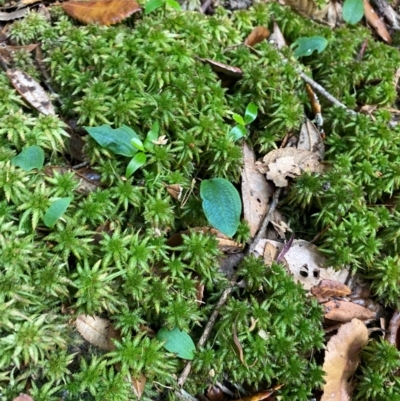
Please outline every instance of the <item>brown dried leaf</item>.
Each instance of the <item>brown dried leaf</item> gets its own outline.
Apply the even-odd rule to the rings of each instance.
[[[249,396],[242,397],[238,399],[234,401],[260,401],[265,400],[270,397],[273,393],[283,386],[284,385],[277,385],[270,389],[263,391],[261,391]]]
[[[311,288],[311,292],[314,296],[323,298],[336,297],[343,297],[347,295],[351,294],[351,289],[346,285],[342,283],[333,280],[325,279],[320,282],[318,286],[314,286]]]
[[[299,140],[297,148],[310,151],[314,153],[322,160],[324,157],[324,143],[320,132],[317,128],[311,121],[307,119],[302,125],[300,131]]]
[[[307,17],[313,17],[314,15],[318,10],[318,8],[316,4],[313,0],[285,0],[286,5],[290,6],[293,10],[297,12],[301,15]]]
[[[241,176],[242,182],[241,190],[242,194],[244,218],[247,222],[249,224],[251,237],[254,237],[259,229],[263,219],[269,208],[269,200],[273,194],[273,189],[271,184],[267,182],[263,174],[258,171],[255,166],[255,155],[253,150],[244,142],[242,147],[243,161],[243,168]]]
[[[224,392],[218,387],[216,386],[211,386],[207,389],[206,394],[208,400],[213,401],[225,401],[226,399]]]
[[[250,46],[252,47],[266,39],[270,36],[270,32],[267,28],[262,26],[259,26],[253,29],[253,30],[246,39],[244,43],[245,45]]]
[[[398,350],[400,347],[400,335],[399,331],[400,325],[400,312],[395,310],[389,324],[388,332],[385,337],[386,341],[397,347]]]
[[[213,60],[209,59],[198,58],[198,60],[206,64],[210,65],[213,71],[219,73],[223,73],[223,74],[237,78],[241,78],[243,76],[243,72],[240,68],[232,66],[227,65]]]
[[[324,317],[327,319],[339,322],[350,322],[354,318],[362,320],[368,320],[376,318],[376,313],[360,305],[358,305],[352,302],[341,300],[332,300],[323,304],[325,312]]]
[[[82,314],[78,316],[76,320],[75,325],[78,331],[86,341],[95,346],[103,350],[107,351],[111,351],[115,349],[115,346],[111,340],[114,339],[120,339],[120,335],[118,331],[114,329],[109,320],[95,316],[94,317]]]
[[[169,185],[165,184],[164,185],[167,191],[171,196],[173,198],[176,200],[180,200],[181,198],[183,189],[181,185],[179,184],[173,184]]]
[[[357,319],[353,319],[351,322],[344,325],[339,328],[338,333],[329,340],[325,354],[325,359],[323,367],[326,374],[325,378],[326,382],[323,389],[324,391],[321,401],[341,401],[350,400],[352,389],[351,382],[348,381],[354,373],[359,363],[359,354],[361,350],[368,342],[368,331],[364,323]]]
[[[132,384],[132,388],[135,395],[138,399],[139,401],[144,391],[147,379],[146,378],[143,374],[140,374],[139,378],[134,378],[133,376],[131,380]]]
[[[21,392],[21,394],[12,400],[15,401],[34,401],[32,397],[26,394],[22,394]]]
[[[24,17],[29,11],[29,9],[25,8],[24,9],[18,10],[12,12],[6,13],[8,12],[0,12],[0,21],[10,21]]]
[[[326,17],[327,22],[332,28],[339,24],[343,22],[342,9],[342,4],[336,1],[331,1],[328,5],[328,11]]]
[[[25,6],[37,3],[38,2],[42,0],[23,0],[19,3],[19,7]]]
[[[367,0],[364,0],[364,9],[365,17],[369,25],[370,25],[375,29],[377,33],[386,43],[390,44],[392,43],[392,39],[388,31],[387,30],[386,26],[376,13],[370,4]]]
[[[304,172],[322,173],[323,169],[318,156],[314,153],[308,150],[298,149],[290,147],[290,148],[277,149],[270,152],[264,157],[263,162],[257,162],[256,165],[257,170],[262,173],[266,173],[267,179],[273,181],[277,187],[286,187],[288,184],[287,177],[293,178],[299,176]]]
[[[16,69],[9,69],[6,73],[11,82],[14,87],[18,92],[24,99],[29,104],[40,112],[46,115],[55,115],[54,108],[47,94],[38,82],[37,82],[31,77],[23,71]]]
[[[285,39],[277,23],[275,21],[274,23],[274,27],[273,32],[270,36],[269,38],[269,42],[271,42],[275,43],[278,49],[280,49],[286,46],[287,46],[286,40]]]
[[[67,14],[85,24],[96,23],[100,25],[106,25],[106,26],[118,23],[135,13],[142,10],[141,9],[140,5],[133,0],[101,0],[79,1],[74,0],[63,3],[62,7]]]

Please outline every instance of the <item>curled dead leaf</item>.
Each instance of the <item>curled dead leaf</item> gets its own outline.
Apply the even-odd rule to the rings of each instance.
[[[147,379],[146,378],[143,374],[140,374],[138,378],[132,377],[131,382],[133,391],[136,397],[137,397],[139,401],[144,391]]]
[[[314,153],[322,160],[324,157],[324,150],[325,152],[324,143],[321,134],[317,127],[308,119],[302,124],[300,131],[298,144],[297,148],[310,151]]]
[[[210,65],[213,71],[218,73],[222,73],[229,76],[237,78],[241,78],[243,76],[243,72],[240,68],[221,63],[214,60],[201,58],[196,58],[200,61],[206,64]]]
[[[341,300],[332,300],[323,304],[325,313],[324,314],[325,318],[333,321],[342,322],[350,322],[354,318],[362,320],[368,320],[376,318],[376,313],[362,306],[349,301]]]
[[[46,115],[55,115],[54,108],[47,94],[40,84],[36,81],[30,76],[24,72],[20,70],[16,69],[9,69],[6,73],[11,82],[14,87],[23,98],[29,104],[40,112]]]
[[[179,184],[169,184],[171,185],[164,184],[165,187],[167,191],[171,196],[172,198],[176,200],[180,200],[182,196],[183,187]]]
[[[277,23],[275,22],[274,21],[274,26],[273,33],[271,34],[269,38],[269,42],[274,43],[278,47],[276,48],[280,49],[284,47],[287,46],[286,40],[285,39]]]
[[[252,32],[249,34],[244,43],[245,45],[250,46],[252,47],[266,39],[270,36],[270,32],[267,28],[262,26],[257,26],[259,27],[254,28]]]
[[[21,393],[21,394],[12,400],[15,401],[34,401],[32,397],[26,394]]]
[[[388,331],[385,338],[388,342],[397,347],[397,349],[400,349],[400,335],[399,331],[400,325],[400,313],[399,311],[395,311],[390,321]]]
[[[120,339],[120,335],[118,331],[113,327],[108,319],[101,318],[97,316],[79,315],[76,320],[75,325],[78,331],[86,341],[95,346],[105,351],[110,351],[116,348],[112,341],[114,339]]]
[[[320,162],[320,158],[314,153],[307,150],[293,148],[289,148],[277,149],[270,152],[264,157],[262,162],[256,162],[256,167],[260,173],[266,173],[267,179],[273,181],[277,187],[285,187],[289,184],[287,178],[292,178],[300,176],[303,172],[322,173],[324,169]]]
[[[62,3],[63,10],[70,16],[85,24],[96,23],[100,25],[106,25],[106,26],[118,23],[135,13],[141,11],[140,5],[133,0],[99,0],[79,1],[74,0]]]
[[[354,373],[359,363],[359,354],[361,350],[368,342],[368,330],[363,322],[357,319],[353,319],[352,321],[340,327],[337,334],[332,337],[328,343],[325,353],[325,359],[323,369],[326,373],[325,380],[326,382],[323,389],[324,392],[321,401],[341,401],[350,400],[350,396],[352,391],[352,386],[349,380]]]
[[[370,25],[375,29],[377,33],[386,43],[390,44],[392,43],[392,39],[388,31],[387,30],[385,23],[380,19],[373,8],[368,1],[369,0],[363,0],[364,2],[364,9],[365,17],[369,25]]]

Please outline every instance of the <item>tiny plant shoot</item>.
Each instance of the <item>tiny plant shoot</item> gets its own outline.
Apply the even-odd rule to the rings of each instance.
[[[237,123],[237,125],[233,127],[230,131],[228,135],[235,141],[243,137],[247,136],[248,132],[246,126],[251,123],[257,118],[258,108],[255,104],[251,102],[248,105],[246,109],[245,114],[243,117],[236,113],[233,114],[233,118]]]
[[[126,169],[125,177],[128,178],[136,171],[146,163],[147,159],[147,152],[151,150],[154,146],[154,141],[157,141],[159,130],[159,123],[155,122],[148,133],[144,142],[144,144],[134,130],[129,127],[124,125],[120,128],[114,129],[108,125],[104,125],[97,127],[85,127],[86,130],[93,139],[102,147],[116,154],[128,157],[132,157]]]
[[[181,5],[175,0],[150,0],[146,3],[145,8],[145,14],[147,15],[156,10],[162,7],[165,9],[168,7],[177,10],[181,10]]]

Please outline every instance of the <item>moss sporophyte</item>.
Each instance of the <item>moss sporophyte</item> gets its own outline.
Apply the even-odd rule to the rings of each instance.
[[[227,135],[235,125],[229,116],[234,114],[239,125],[247,126],[246,139],[260,155],[276,148],[288,132],[296,133],[308,110],[307,95],[290,48],[281,51],[291,62],[285,63],[276,47],[264,40],[254,50],[238,44],[258,25],[271,28],[274,20],[290,43],[301,37],[323,36],[330,43],[323,52],[301,60],[307,72],[350,109],[361,103],[381,105],[372,118],[364,114],[349,115],[342,109],[323,103],[328,168],[322,176],[304,174],[293,183],[284,199],[291,226],[312,236],[323,230],[318,245],[336,266],[348,265],[370,281],[375,295],[390,307],[399,307],[399,213],[395,202],[392,213],[384,204],[399,193],[400,127],[389,127],[390,114],[382,108],[393,105],[397,96],[392,80],[400,61],[399,52],[371,38],[370,31],[361,26],[332,29],[303,18],[274,2],[232,13],[219,8],[213,17],[194,12],[156,10],[135,20],[133,28],[123,23],[110,27],[77,24],[56,7],[51,8],[52,21],[33,11],[11,25],[8,33],[16,46],[41,42],[52,85],[61,100],[57,115],[43,116],[25,106],[4,73],[0,73],[0,299],[0,348],[0,385],[2,399],[12,399],[28,389],[34,400],[136,400],[130,380],[143,374],[147,380],[141,400],[176,399],[174,388],[184,363],[164,348],[162,342],[148,335],[148,331],[175,327],[189,334],[196,343],[221,293],[230,284],[219,269],[220,252],[215,238],[200,232],[183,233],[181,244],[173,251],[167,241],[171,233],[208,225],[199,196],[201,181],[219,177],[238,185],[242,161],[241,141]],[[258,258],[246,257],[240,267],[240,276],[249,286],[234,289],[205,345],[196,351],[184,391],[198,395],[214,382],[225,380],[254,388],[267,388],[284,383],[278,394],[281,400],[308,400],[323,381],[323,373],[313,356],[324,346],[320,306],[292,281],[280,265],[265,266]],[[102,127],[115,131],[125,126],[134,131],[131,158],[144,153],[140,167],[126,171],[130,159],[100,145],[95,136],[81,133],[87,162],[100,180],[90,191],[82,191],[74,169],[46,174],[46,168],[65,167],[73,158],[66,133],[68,119],[75,120],[80,127]],[[389,361],[362,367],[359,399],[380,400],[400,392],[393,348],[375,342],[364,356],[366,362],[376,350]],[[81,314],[107,317],[119,334],[112,351],[102,351],[84,341],[69,321]],[[209,66],[198,61],[198,56],[241,68],[244,76],[227,90]],[[10,161],[30,145],[44,150],[44,168],[27,171]],[[183,208],[166,192],[165,185],[178,184],[187,189],[195,177],[199,180]],[[71,197],[70,205],[50,229],[42,221],[52,202]],[[41,80],[31,56],[22,49],[14,60],[15,66]],[[233,323],[244,352],[244,364],[236,354],[232,335]],[[161,145],[145,141],[158,123],[157,136],[169,140]],[[258,106],[257,120],[246,122],[246,107],[251,104]],[[247,241],[249,233],[247,225],[241,221],[235,239]],[[367,36],[368,45],[361,63],[355,56]],[[199,284],[205,286],[203,306],[197,300]],[[258,330],[247,330],[256,319]],[[377,386],[378,381],[394,386]]]

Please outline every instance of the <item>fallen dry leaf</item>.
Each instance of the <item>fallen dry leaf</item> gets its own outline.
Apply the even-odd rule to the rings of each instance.
[[[236,319],[232,326],[233,340],[238,350],[239,354],[239,358],[241,362],[244,366],[247,366],[244,360],[244,357],[243,348],[237,335],[236,322],[237,324],[237,317]]]
[[[323,304],[324,310],[325,311],[324,315],[325,319],[327,319],[338,322],[350,322],[354,318],[362,320],[368,320],[376,318],[376,313],[362,306],[349,301],[341,300],[332,300]]]
[[[323,389],[324,392],[321,401],[343,401],[350,400],[350,396],[352,391],[352,386],[349,380],[354,373],[359,363],[359,354],[361,350],[368,342],[368,331],[364,323],[357,319],[353,319],[352,321],[340,327],[337,334],[332,337],[329,341],[325,353],[325,358],[323,368],[326,374],[325,379],[326,382]]]
[[[252,32],[249,34],[244,43],[246,45],[252,47],[266,39],[270,36],[270,32],[267,28],[262,26],[257,26],[259,27],[254,28]]]
[[[133,376],[131,380],[132,384],[132,388],[134,393],[139,401],[142,395],[143,394],[147,379],[146,378],[143,374],[140,374],[139,378],[134,378]]]
[[[370,25],[375,29],[377,33],[386,43],[390,44],[392,43],[392,39],[388,31],[387,30],[386,26],[376,13],[368,1],[369,0],[363,0],[364,2],[364,9],[365,17],[369,25]]]
[[[21,394],[12,400],[15,401],[34,401],[32,397],[26,394],[22,394],[21,392]]]
[[[141,8],[139,4],[132,0],[101,0],[79,1],[74,0],[62,3],[63,10],[70,16],[86,24],[95,23],[106,26],[118,23],[135,13],[141,11]]]
[[[168,142],[168,138],[166,138],[166,135],[164,135],[160,136],[157,140],[153,140],[152,143],[158,145],[166,145]]]
[[[297,12],[301,15],[305,17],[313,17],[314,15],[318,10],[318,8],[316,4],[313,0],[285,0],[286,5],[290,6],[293,10]]]
[[[314,153],[322,160],[324,157],[324,143],[320,132],[317,128],[311,121],[307,119],[302,125],[300,131],[299,140],[297,148],[310,151]]]
[[[12,60],[15,52],[20,50],[24,50],[28,52],[32,51],[40,45],[37,44],[29,44],[31,45],[19,46],[8,46],[6,45],[0,46],[0,54],[6,63],[9,64]]]
[[[210,65],[210,66],[214,72],[220,73],[237,78],[241,78],[243,76],[243,72],[240,68],[232,66],[227,65],[216,61],[215,60],[200,58],[196,58],[200,61],[206,64]]]
[[[319,157],[314,153],[308,150],[298,149],[290,147],[288,148],[277,149],[270,152],[264,157],[262,162],[256,162],[256,167],[259,172],[266,173],[267,179],[273,181],[277,187],[286,187],[288,184],[288,177],[292,178],[300,176],[304,172],[323,173],[323,166],[321,165]]]
[[[241,190],[242,194],[244,218],[247,222],[250,228],[250,233],[251,237],[254,237],[258,231],[265,215],[267,214],[269,206],[269,200],[273,194],[273,189],[271,184],[266,181],[265,176],[258,171],[255,166],[255,155],[253,150],[244,142],[242,147],[243,161],[243,167],[241,175],[242,181]]]
[[[388,332],[385,337],[386,341],[397,347],[398,350],[400,347],[400,338],[399,334],[400,322],[400,313],[399,311],[395,311],[390,321],[388,329]]]
[[[82,314],[78,316],[76,320],[75,325],[78,331],[86,341],[95,346],[105,351],[110,351],[116,348],[114,344],[113,345],[112,339],[119,339],[120,337],[118,331],[114,329],[109,320],[95,316],[94,317]]]
[[[351,294],[351,289],[346,285],[342,283],[333,280],[323,279],[318,285],[311,288],[311,293],[315,296],[319,298],[339,297],[343,297]]]
[[[274,392],[281,388],[284,385],[277,385],[270,389],[263,391],[261,391],[249,396],[242,397],[234,401],[261,401],[266,399],[271,396]]]
[[[294,240],[290,248],[283,257],[283,261],[287,269],[293,276],[294,280],[302,284],[305,290],[309,290],[313,287],[318,285],[321,280],[328,279],[344,283],[346,282],[350,274],[348,270],[344,269],[337,271],[330,267],[326,268],[326,258],[318,249],[315,245],[303,240]],[[270,265],[272,260],[275,260],[284,245],[283,243],[270,240],[261,240],[256,246],[255,251],[259,255],[264,257],[265,264]]]
[[[31,77],[23,71],[16,69],[9,69],[6,73],[11,82],[14,87],[23,98],[28,103],[33,107],[43,114],[48,115],[55,115],[54,108],[47,94],[38,82],[37,82]]]
[[[275,22],[274,21],[274,26],[273,33],[271,34],[269,38],[269,42],[274,43],[278,47],[276,48],[280,49],[284,47],[287,46],[286,40],[285,39],[277,23]]]
[[[164,184],[165,187],[167,191],[171,196],[172,198],[176,200],[180,200],[182,195],[183,189],[181,185],[179,184],[175,184],[167,185],[169,184]]]
[[[29,11],[29,9],[25,8],[23,9],[18,10],[11,12],[0,12],[0,21],[10,21],[24,17]]]
[[[343,22],[342,9],[342,4],[336,1],[331,0],[329,4],[328,5],[328,9],[326,17],[327,22],[332,28],[339,24]]]

